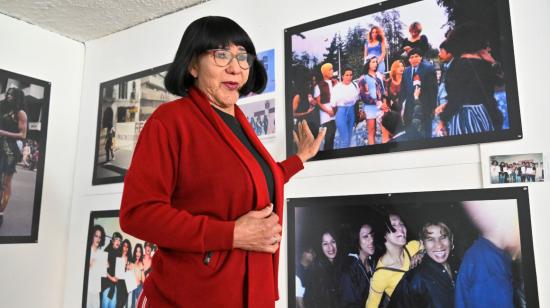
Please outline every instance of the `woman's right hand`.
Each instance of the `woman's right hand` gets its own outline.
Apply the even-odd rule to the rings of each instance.
[[[277,214],[273,213],[273,204],[261,210],[253,210],[240,217],[236,220],[234,229],[233,248],[235,248],[252,251],[274,253],[278,250],[281,239],[282,226],[279,223],[279,218]]]

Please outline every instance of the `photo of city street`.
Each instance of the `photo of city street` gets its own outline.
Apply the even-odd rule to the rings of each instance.
[[[137,140],[145,122],[158,106],[165,102],[175,100],[177,96],[170,94],[164,87],[164,78],[168,65],[158,67],[103,83],[100,87],[99,110],[96,143],[93,185],[122,182],[129,166]]]
[[[8,71],[0,70],[0,243],[21,243],[36,242],[37,238],[40,209],[46,139],[50,86],[48,82],[43,81]]]

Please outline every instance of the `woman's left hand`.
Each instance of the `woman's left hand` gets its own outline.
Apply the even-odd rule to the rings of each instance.
[[[314,137],[305,120],[300,121],[298,124],[298,132],[293,131],[294,141],[298,147],[297,154],[300,159],[305,162],[316,155],[319,149],[321,143],[324,138],[326,133],[326,127],[321,127],[318,134],[317,138]]]

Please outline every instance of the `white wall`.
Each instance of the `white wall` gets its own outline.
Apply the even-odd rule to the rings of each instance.
[[[0,15],[0,27],[2,34],[0,53],[0,68],[39,79],[51,82],[47,144],[38,240],[37,244],[0,244],[0,307],[62,307],[65,282],[64,276],[70,213],[72,202],[75,157],[84,55],[84,48],[82,44],[4,15]]]
[[[264,1],[242,0],[228,1],[214,0],[86,44],[85,64],[80,112],[74,187],[68,246],[64,308],[80,307],[81,302],[88,221],[90,210],[118,209],[123,184],[91,186],[93,167],[99,83],[170,62],[173,57],[184,29],[194,19],[207,15],[223,15],[234,19],[249,32],[258,50],[276,49],[276,106],[277,138],[266,142],[269,149],[278,160],[284,158],[284,78],[283,29],[309,21],[374,3],[374,1]],[[550,112],[550,105],[546,101],[544,61],[537,59],[550,48],[550,28],[544,23],[550,11],[547,0],[530,0],[520,2],[510,0],[524,138],[518,141],[514,141],[387,154],[308,163],[306,169],[287,185],[287,197],[295,197],[395,192],[481,188],[488,184],[482,177],[482,168],[488,168],[485,162],[488,155],[545,151],[550,154],[550,143],[547,136],[548,128],[542,125]],[[550,200],[549,183],[531,185],[530,194],[533,232],[541,307],[550,307],[550,297],[542,291],[550,289],[550,262],[543,257],[550,252],[550,242],[545,240],[545,235],[550,233],[550,225],[545,220],[550,214],[546,203]],[[283,241],[280,276],[281,299],[277,307],[287,307],[286,243]],[[47,307],[59,307],[52,304]]]

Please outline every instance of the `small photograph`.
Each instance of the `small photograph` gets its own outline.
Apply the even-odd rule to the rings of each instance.
[[[164,87],[164,78],[169,65],[162,66],[100,84],[99,110],[97,128],[93,185],[123,182],[124,176],[127,171],[140,133],[146,121],[158,106],[165,102],[174,100],[178,97],[168,92]]]
[[[527,183],[528,182],[544,182],[544,170],[543,153],[533,153],[529,154],[501,155],[490,156],[490,178],[491,184]]]
[[[142,241],[121,231],[119,223],[118,211],[96,211],[91,213],[88,236],[82,305],[83,308],[124,307],[136,307],[139,296],[143,288],[143,282],[151,272],[151,264],[153,256],[157,250],[157,246],[152,243]]]
[[[368,308],[389,307],[539,307],[533,251],[527,187],[509,188],[392,194],[301,198],[288,200],[288,295],[288,307],[317,308],[364,307]]]
[[[49,100],[51,83],[0,69],[0,213],[0,243],[29,243],[37,241],[43,179],[46,141],[47,135]]]
[[[243,104],[239,104],[240,109],[241,109],[249,121],[250,125],[252,126],[258,137],[263,138],[273,137],[275,133],[275,99],[270,99],[268,100],[264,100]]]
[[[264,66],[267,73],[268,80],[265,89],[260,93],[254,93],[252,92],[245,97],[248,97],[260,94],[272,93],[275,89],[275,52],[273,48],[269,50],[263,51],[257,53],[257,58]]]

